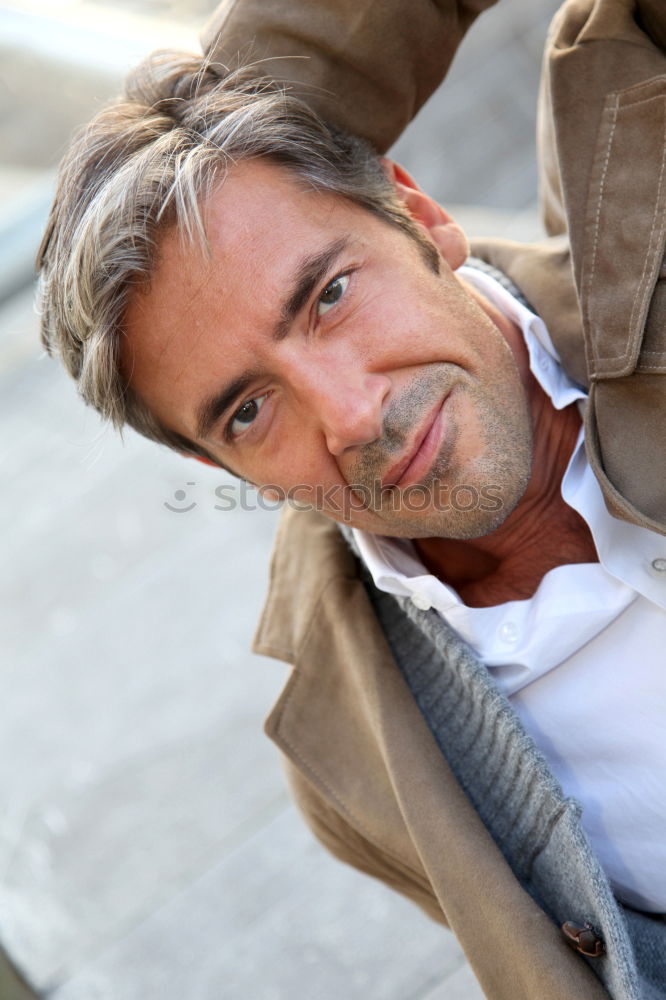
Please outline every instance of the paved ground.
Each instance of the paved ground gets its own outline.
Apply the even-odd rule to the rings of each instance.
[[[80,405],[65,375],[39,351],[30,287],[11,295],[0,286],[0,410],[2,438],[0,661],[0,943],[30,983],[30,994],[57,1000],[475,1000],[481,995],[454,940],[390,891],[329,859],[301,825],[284,793],[276,754],[261,734],[261,722],[288,674],[285,667],[247,652],[261,600],[276,513],[257,509],[219,511],[215,489],[232,481],[127,434],[124,446]],[[442,201],[460,203],[458,215],[472,231],[537,236],[532,131],[540,46],[553,2],[506,0],[481,22],[455,64],[448,85],[400,142],[396,154]],[[71,22],[58,21],[58,4],[0,4],[0,157],[0,258],[16,289],[40,227],[53,153],[78,114],[113,88],[114,68],[128,57],[117,20],[85,3],[64,5]],[[145,3],[141,31],[193,37],[192,17],[203,17],[210,3],[186,4],[187,28],[150,27],[150,11],[178,15],[176,3]],[[24,996],[3,974],[0,955],[0,1000]],[[68,39],[68,59],[53,62],[61,37]]]

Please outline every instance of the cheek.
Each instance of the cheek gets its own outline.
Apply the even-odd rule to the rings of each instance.
[[[358,339],[356,361],[351,358],[350,363],[361,363],[377,371],[388,369],[405,368],[434,360],[433,354],[440,353],[445,343],[441,314],[429,309],[409,307],[407,297],[400,296],[389,301],[385,298],[371,311],[366,309],[354,329],[354,334]]]
[[[301,425],[297,430],[281,427],[279,444],[255,456],[246,466],[242,473],[260,487],[277,488],[284,499],[295,492],[300,495],[295,498],[304,502],[305,492],[316,485],[326,488],[340,481],[340,473],[325,445],[324,437],[313,429],[305,430]]]
[[[456,461],[462,465],[473,461],[483,456],[485,450],[486,436],[484,421],[485,408],[479,405],[478,393],[473,390],[452,394],[449,418],[456,428]]]
[[[479,316],[479,310],[458,285],[428,273],[419,275],[419,279],[407,283],[397,274],[393,285],[389,274],[385,287],[392,289],[386,294],[374,297],[370,311],[364,311],[372,337],[372,344],[376,361],[390,352],[391,363],[405,367],[435,361],[441,361],[464,365],[469,358],[475,330],[483,326],[484,315]]]

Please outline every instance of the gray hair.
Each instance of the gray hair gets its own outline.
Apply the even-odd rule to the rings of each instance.
[[[342,196],[403,230],[418,243],[430,269],[439,270],[438,254],[405,210],[370,146],[323,122],[305,103],[251,67],[228,71],[199,57],[173,52],[156,52],[135,69],[127,79],[123,96],[100,113],[76,138],[61,165],[55,198],[38,257],[43,341],[49,353],[58,353],[84,399],[118,428],[127,423],[143,435],[178,450],[212,459],[205,449],[157,421],[120,372],[119,362],[124,312],[133,293],[150,279],[160,235],[169,227],[178,226],[185,238],[205,251],[207,245],[200,205],[231,164],[259,157],[288,168],[312,188]]]

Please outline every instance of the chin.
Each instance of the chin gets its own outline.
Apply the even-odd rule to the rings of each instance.
[[[401,490],[393,490],[389,496],[383,498],[382,508],[366,512],[354,526],[391,537],[422,538],[446,538],[462,540],[471,540],[489,535],[501,527],[520,502],[527,488],[531,471],[531,450],[527,442],[525,448],[512,454],[510,462],[485,463],[481,476],[478,469],[455,478],[456,485],[451,486],[438,478]]]
[[[501,527],[517,504],[518,500],[511,506],[503,505],[498,511],[483,511],[457,512],[447,518],[445,524],[441,519],[439,525],[434,522],[423,525],[423,531],[412,537],[436,537],[460,540],[472,540],[490,535]]]
[[[385,536],[415,539],[436,537],[463,540],[470,540],[489,535],[501,526],[514,508],[508,509],[504,506],[498,511],[466,511],[444,512],[434,509],[416,513],[412,511],[393,511],[390,516],[374,519],[369,523],[352,523],[353,527]]]

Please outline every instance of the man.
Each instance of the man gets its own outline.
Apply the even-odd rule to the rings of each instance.
[[[663,131],[656,130],[666,97],[656,4],[568,4],[555,32],[551,78],[559,161],[550,161],[550,229],[569,228],[579,313],[564,239],[533,250],[501,245],[482,248],[504,274],[466,260],[466,240],[454,221],[393,163],[379,164],[363,145],[321,122],[299,100],[254,77],[189,58],[157,57],[129,82],[127,100],[101,115],[68,156],[43,249],[45,335],[79,381],[84,397],[117,424],[128,422],[152,438],[226,467],[266,489],[318,507],[325,514],[289,510],[282,524],[258,648],[295,664],[291,680],[268,725],[289,760],[294,792],[314,831],[334,853],[404,892],[455,931],[489,997],[656,997],[666,995],[662,776],[664,759],[659,642],[664,633],[664,494],[654,461],[666,445],[645,411],[660,405],[664,299],[657,283],[664,245]],[[468,5],[427,5],[387,35],[384,11],[372,32],[393,40],[401,67],[417,78],[436,25],[455,42],[472,16]],[[318,66],[333,41],[324,6],[310,5],[296,19]],[[252,4],[236,3],[213,44],[237,45],[257,30]],[[342,46],[349,66],[369,41],[356,4]],[[428,82],[404,88],[421,96],[436,81],[426,60]],[[625,157],[641,141],[628,181]],[[581,313],[589,371],[581,361]],[[560,154],[574,145],[578,169]],[[587,82],[585,107],[579,110],[580,80]],[[307,29],[319,22],[326,45]],[[342,91],[349,82],[334,59]]]

